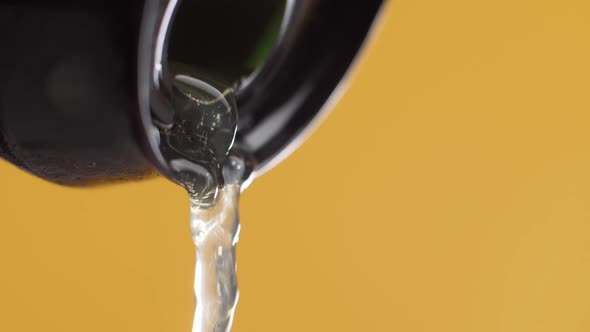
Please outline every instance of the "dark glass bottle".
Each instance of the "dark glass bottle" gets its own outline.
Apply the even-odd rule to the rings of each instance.
[[[269,0],[236,1],[232,0],[167,1],[161,0],[42,1],[24,0],[0,0],[0,157],[35,175],[60,184],[81,185],[143,178],[161,173],[172,178],[172,174],[159,153],[155,124],[170,121],[171,116],[166,93],[170,74],[180,66],[188,66],[205,77],[236,87],[239,118],[238,142],[253,153],[259,173],[272,166],[295,144],[316,117],[343,78],[367,35],[381,5],[382,0],[364,0],[344,2],[335,0],[289,0],[284,2]]]

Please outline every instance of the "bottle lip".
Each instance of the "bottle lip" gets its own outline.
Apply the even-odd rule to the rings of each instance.
[[[383,0],[371,0],[350,4],[335,0],[318,2],[313,0],[288,0],[278,41],[265,63],[241,84],[237,93],[237,101],[239,120],[237,143],[253,154],[256,164],[253,176],[258,176],[275,166],[300,146],[344,90],[342,84],[370,32]],[[138,52],[138,86],[140,137],[145,153],[159,171],[173,180],[173,174],[159,150],[159,132],[154,123],[153,107],[159,103],[165,103],[167,87],[165,52],[169,29],[180,1],[176,0],[146,1],[144,6]]]

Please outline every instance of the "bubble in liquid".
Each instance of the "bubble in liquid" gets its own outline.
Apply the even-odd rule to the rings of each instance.
[[[174,81],[173,94],[174,115],[172,125],[160,129],[160,150],[177,177],[177,181],[184,185],[192,196],[199,197],[206,201],[215,196],[214,192],[224,184],[222,167],[234,142],[237,130],[237,113],[233,89],[216,87],[209,83],[184,75],[177,75]]]

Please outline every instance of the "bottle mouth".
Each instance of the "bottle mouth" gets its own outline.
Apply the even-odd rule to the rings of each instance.
[[[293,6],[294,0],[252,0],[248,1],[222,0],[204,0],[200,1],[186,0],[171,0],[165,10],[157,38],[154,63],[155,73],[154,80],[157,100],[153,101],[152,114],[159,124],[167,124],[172,121],[174,109],[169,104],[173,94],[173,81],[179,75],[186,75],[221,86],[227,87],[238,94],[247,89],[250,83],[254,82],[265,67],[276,66],[271,59],[280,42],[282,33],[288,25],[285,19],[288,8]]]
[[[254,0],[246,1],[224,0],[162,0],[145,2],[139,51],[138,83],[142,137],[147,154],[164,175],[171,177],[171,173],[158,148],[157,126],[172,121],[173,109],[170,105],[174,75],[182,74],[232,87],[235,92],[238,112],[238,130],[236,142],[253,155],[256,162],[255,176],[271,168],[299,145],[319,118],[350,67],[369,31],[383,0],[367,0],[350,4],[335,0]]]
[[[174,118],[174,81],[183,76],[189,76],[212,84],[218,87],[226,87],[232,90],[237,102],[248,93],[257,80],[280,65],[281,53],[281,43],[287,31],[296,0],[254,0],[237,2],[233,0],[206,0],[200,1],[184,0],[171,0],[162,9],[161,22],[156,36],[150,104],[153,125],[161,128],[171,125]],[[238,128],[244,127],[249,118],[238,104],[238,113],[242,123]],[[160,151],[154,151],[160,165],[163,161]]]

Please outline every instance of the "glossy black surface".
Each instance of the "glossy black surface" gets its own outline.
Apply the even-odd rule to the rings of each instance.
[[[38,176],[61,184],[80,184],[138,178],[154,173],[154,168],[139,146],[137,123],[134,114],[138,112],[136,74],[137,41],[142,4],[135,1],[32,1],[20,0],[0,3],[0,119],[0,138],[4,157],[20,167]]]
[[[156,40],[167,2],[162,0],[144,1],[0,1],[0,140],[0,156],[35,175],[57,183],[74,185],[142,178],[157,173],[156,169],[168,176],[172,175],[159,153],[151,114],[154,106],[153,63]],[[367,0],[351,2],[299,0],[290,2],[286,23],[281,33],[281,40],[269,59],[239,91],[237,99],[240,125],[238,139],[242,146],[252,150],[260,168],[267,167],[277,160],[279,153],[300,136],[322,108],[346,72],[359,49],[381,4],[380,0]]]
[[[252,83],[239,91],[237,102],[240,116],[239,139],[254,152],[255,159],[259,161],[258,173],[265,171],[285,157],[307,134],[306,130],[330,102],[329,98],[334,94],[353,62],[368,34],[383,2],[379,0],[346,1],[328,0],[302,0],[293,2],[293,6],[283,38],[268,62],[253,79]]]

